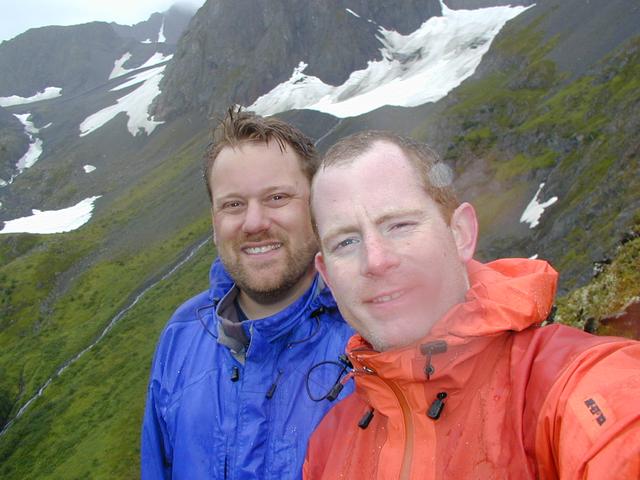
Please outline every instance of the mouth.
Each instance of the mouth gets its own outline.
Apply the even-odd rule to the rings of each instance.
[[[259,255],[267,253],[278,249],[282,247],[282,243],[278,242],[271,243],[262,245],[243,247],[242,250],[245,254],[252,255]]]
[[[405,290],[399,290],[393,292],[387,293],[368,299],[365,303],[378,304],[376,305],[387,303],[397,299],[404,295],[406,293]]]

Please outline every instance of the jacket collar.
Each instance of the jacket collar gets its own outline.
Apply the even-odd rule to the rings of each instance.
[[[333,296],[317,273],[311,287],[296,301],[272,316],[250,322],[252,331],[257,332],[268,341],[272,342],[287,334],[303,320],[316,312],[327,310],[337,309]],[[226,297],[235,296],[236,285],[218,257],[213,263],[209,275],[210,281],[209,296],[218,314],[219,306],[225,303]],[[222,329],[218,328],[219,340]]]
[[[415,344],[399,349],[382,352],[376,352],[367,341],[357,334],[350,339],[347,349],[355,370],[357,388],[376,409],[376,399],[382,395],[385,386],[378,380],[394,382],[404,390],[409,390],[412,384],[425,382],[430,379],[445,384],[450,389],[462,388],[473,373],[474,359],[482,353],[489,355],[495,342],[505,341],[504,333],[523,330],[543,322],[547,317],[551,309],[556,290],[557,274],[549,264],[543,261],[522,259],[504,259],[487,264],[472,261],[468,267],[471,286],[466,295],[465,302],[454,307],[434,326],[428,335]],[[430,376],[426,371],[430,364],[433,369]]]

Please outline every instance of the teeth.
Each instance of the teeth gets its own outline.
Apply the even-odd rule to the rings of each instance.
[[[382,303],[390,301],[395,299],[401,296],[401,292],[397,292],[390,295],[381,296],[376,298],[371,302],[375,303]]]
[[[244,251],[249,254],[259,254],[266,253],[266,252],[280,248],[281,244],[277,243],[278,244],[273,244],[257,247],[245,248]]]

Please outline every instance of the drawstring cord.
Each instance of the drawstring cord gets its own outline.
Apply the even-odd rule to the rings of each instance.
[[[307,373],[306,378],[305,385],[307,393],[312,401],[317,402],[324,400],[334,401],[339,395],[347,381],[353,377],[353,366],[347,355],[341,354],[338,358],[339,361],[323,361],[311,367]],[[327,393],[320,397],[315,396],[311,393],[310,380],[311,375],[315,370],[324,365],[334,365],[340,368],[340,371],[333,385]],[[343,379],[346,372],[347,374]]]

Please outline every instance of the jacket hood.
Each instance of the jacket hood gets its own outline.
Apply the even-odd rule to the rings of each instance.
[[[455,344],[470,338],[490,335],[507,331],[521,331],[533,325],[542,323],[549,315],[556,293],[558,273],[545,261],[522,259],[502,259],[486,264],[472,260],[468,267],[469,278],[471,286],[466,295],[465,302],[456,306],[440,321],[434,326],[429,336],[434,338],[441,338]]]
[[[209,292],[210,300],[215,303],[219,302],[229,291],[233,287],[234,282],[224,267],[219,257],[214,260],[211,266],[209,274]]]
[[[488,343],[476,340],[492,338],[509,331],[520,331],[541,323],[548,317],[555,297],[558,273],[546,262],[539,260],[517,259],[502,259],[486,264],[471,260],[468,266],[470,286],[464,302],[453,307],[432,329],[427,336],[414,344],[398,349],[381,352],[374,351],[370,344],[357,333],[350,339],[347,350],[356,368],[363,365],[392,377],[406,377],[407,373],[413,371],[416,378],[424,379],[423,370],[413,368],[417,361],[423,366],[425,357],[429,355],[429,346],[444,345],[444,351],[456,346],[455,362],[470,358],[486,347]],[[443,353],[442,349],[434,348],[433,354]],[[454,359],[450,358],[446,363],[450,365]],[[474,347],[466,346],[473,342]]]

